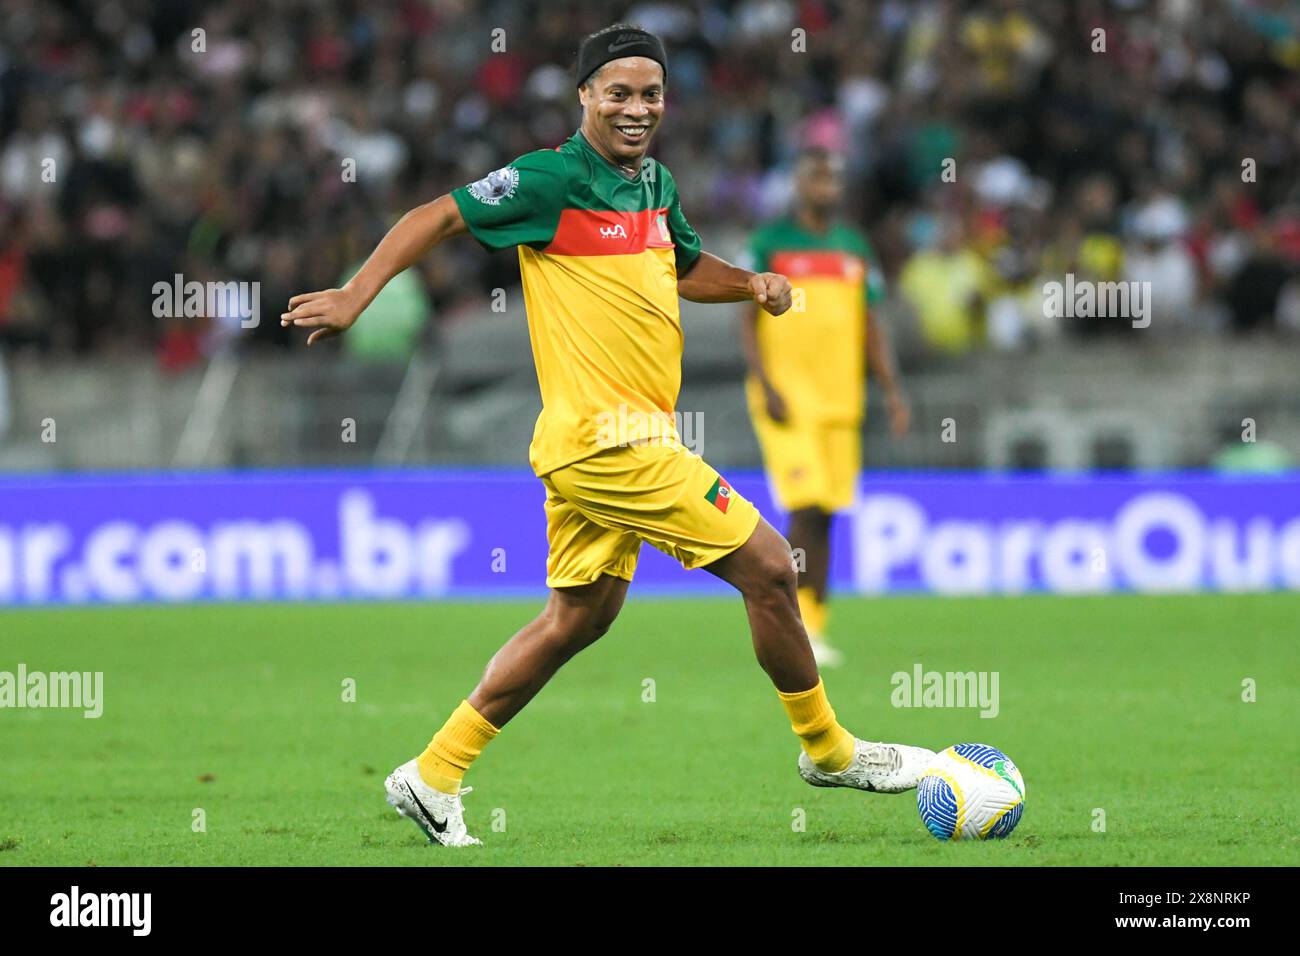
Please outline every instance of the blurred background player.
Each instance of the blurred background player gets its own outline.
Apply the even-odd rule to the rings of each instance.
[[[852,503],[861,465],[861,436],[868,366],[883,389],[893,435],[904,435],[910,426],[910,409],[902,389],[884,323],[870,321],[870,307],[884,298],[883,276],[867,237],[861,231],[836,219],[844,200],[842,158],[821,146],[802,150],[795,169],[795,194],[792,212],[759,228],[751,239],[752,268],[784,273],[803,297],[785,317],[776,317],[757,305],[746,307],[742,322],[742,342],[749,373],[746,384],[748,404],[773,492],[789,516],[787,537],[794,551],[799,574],[798,603],[819,665],[836,666],[843,655],[826,641],[826,605],[832,517]]]

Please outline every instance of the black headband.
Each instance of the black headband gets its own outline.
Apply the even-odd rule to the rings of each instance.
[[[625,57],[640,56],[655,60],[663,69],[666,80],[667,59],[663,44],[656,35],[638,29],[629,29],[617,32],[602,33],[583,42],[579,52],[577,70],[577,85],[581,87],[595,71],[608,62]]]

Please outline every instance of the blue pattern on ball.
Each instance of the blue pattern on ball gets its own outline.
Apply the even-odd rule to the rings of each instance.
[[[1023,803],[1018,803],[1005,814],[1004,814],[990,830],[986,837],[996,839],[1006,837],[1013,831],[1020,820],[1024,805]]]
[[[955,753],[987,769],[992,770],[996,761],[1001,760],[1011,763],[1010,759],[1001,751],[993,747],[982,744],[969,743],[956,745],[952,748]]]
[[[930,834],[941,840],[951,840],[956,827],[957,813],[957,803],[956,798],[949,784],[939,776],[925,776],[920,782],[917,788],[918,811]]]

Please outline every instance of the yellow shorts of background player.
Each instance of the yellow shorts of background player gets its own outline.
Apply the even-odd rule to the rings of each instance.
[[[545,475],[548,546],[547,585],[553,588],[588,584],[604,573],[631,581],[642,540],[677,559],[685,569],[702,568],[737,549],[749,539],[761,518],[756,508],[698,456],[677,443],[649,442],[604,450]]]
[[[761,390],[748,389],[751,416],[773,492],[780,506],[787,512],[816,507],[829,514],[852,506],[861,467],[861,422],[832,422],[804,419],[794,416],[785,423],[778,423],[768,416]]]

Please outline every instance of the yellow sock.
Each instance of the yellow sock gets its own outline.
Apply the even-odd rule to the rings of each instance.
[[[797,591],[797,598],[801,616],[810,639],[819,640],[824,639],[827,613],[825,604],[817,598],[815,589],[808,587],[799,587]]]
[[[467,769],[492,739],[499,733],[499,729],[482,717],[468,701],[464,699],[417,760],[420,776],[427,785],[445,793],[456,794]]]
[[[854,751],[854,737],[838,723],[825,691],[823,683],[820,679],[814,687],[804,691],[792,693],[778,692],[796,734],[800,737],[803,748],[818,769],[825,772],[838,773],[849,765]]]

